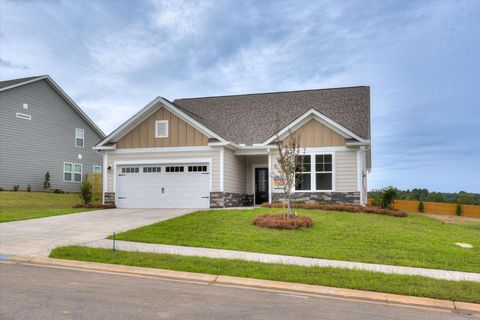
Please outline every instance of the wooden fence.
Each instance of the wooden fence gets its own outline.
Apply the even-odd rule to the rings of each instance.
[[[102,194],[103,190],[103,175],[100,173],[87,173],[86,176],[86,180],[90,182],[92,185],[92,193],[95,194]]]
[[[456,204],[449,203],[433,202],[424,202],[424,213],[427,213],[443,215],[456,215]],[[409,200],[394,200],[394,208],[405,211],[410,212],[418,212],[419,201]],[[480,205],[465,205],[461,204],[462,209],[461,215],[467,217],[476,217],[480,218]],[[372,200],[373,199],[369,198],[367,203],[371,204]]]

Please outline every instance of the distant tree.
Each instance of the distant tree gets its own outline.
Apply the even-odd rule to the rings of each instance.
[[[50,179],[50,174],[48,170],[45,174],[44,179],[43,185],[43,189],[46,191],[51,188]]]
[[[460,191],[458,194],[458,196],[456,198],[456,202],[459,202],[463,204],[476,204],[477,202],[477,201],[474,194],[465,192],[464,191]]]

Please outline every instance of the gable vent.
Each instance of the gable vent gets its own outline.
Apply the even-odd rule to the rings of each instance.
[[[159,120],[155,122],[155,137],[158,138],[164,138],[168,137],[168,120]]]

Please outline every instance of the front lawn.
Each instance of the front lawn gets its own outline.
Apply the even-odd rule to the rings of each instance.
[[[71,207],[82,202],[78,194],[58,194],[39,192],[22,192],[2,191],[0,194],[0,222],[4,222],[11,221],[31,219],[50,216],[67,214],[93,210],[95,209],[75,208]]]
[[[337,212],[329,212],[318,210],[297,210],[298,214],[309,215],[314,221],[313,228],[305,230],[277,230],[260,228],[251,224],[256,215],[274,212],[279,213],[284,209],[267,209],[261,208],[253,210],[221,210],[201,211],[162,222],[118,234],[117,239],[131,241],[226,249],[256,252],[363,262],[475,272],[480,272],[480,231],[475,224],[464,223],[452,224],[443,224],[439,221],[419,215],[412,215],[402,218],[372,214]],[[472,244],[474,249],[463,249],[455,245],[456,241]]]
[[[49,256],[56,258],[117,264],[184,271],[272,280],[355,289],[426,297],[469,302],[480,303],[480,283],[468,282],[459,282],[440,280],[417,276],[393,275],[357,270],[338,269],[334,268],[305,267],[277,264],[267,264],[237,260],[219,259],[136,252],[113,251],[106,249],[101,249],[73,246],[54,249]]]

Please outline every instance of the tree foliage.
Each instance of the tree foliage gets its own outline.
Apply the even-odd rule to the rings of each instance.
[[[480,205],[480,194],[476,193],[470,193],[463,191],[456,193],[434,192],[427,189],[419,189],[415,188],[411,190],[398,190],[395,199],[402,200],[411,200],[433,202],[459,203],[463,204]],[[368,193],[370,198],[378,199],[378,195],[381,194],[382,190],[373,190]]]

